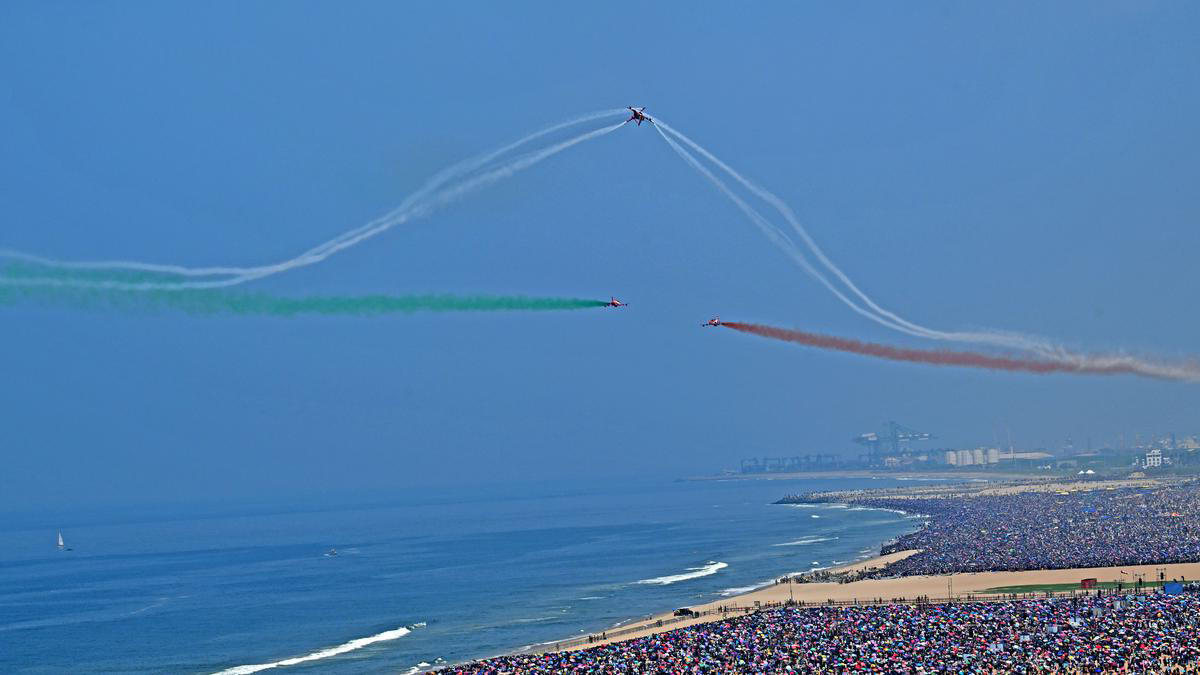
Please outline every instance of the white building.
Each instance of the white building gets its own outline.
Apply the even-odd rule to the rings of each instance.
[[[982,465],[986,463],[985,451],[981,448],[977,448],[972,451],[972,455],[973,463],[978,465]]]
[[[945,451],[945,462],[947,465],[956,466],[958,462],[957,453],[951,450]]]
[[[988,448],[987,451],[987,462],[990,464],[995,464],[999,463],[1000,459],[1000,452],[998,448]]]
[[[957,450],[958,463],[957,461],[958,466],[968,466],[974,464],[972,451],[967,450]]]
[[[1163,462],[1162,451],[1158,448],[1147,451],[1143,465],[1146,468],[1156,468],[1161,467]]]

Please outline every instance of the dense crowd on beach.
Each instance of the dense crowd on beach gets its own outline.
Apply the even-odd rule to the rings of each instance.
[[[1027,492],[1009,495],[920,498],[854,496],[838,500],[862,506],[904,510],[930,516],[924,527],[882,548],[882,554],[906,550],[922,551],[901,561],[859,576],[872,577],[988,571],[1002,571],[1138,565],[1200,561],[1200,480],[1158,488],[1126,488],[1067,491]]]
[[[441,672],[461,674],[536,673],[954,673],[1135,672],[1191,672],[1200,661],[1200,595],[1161,595],[1117,595],[938,605],[888,605],[853,607],[781,608],[683,628],[636,639],[569,652],[505,656],[453,667]]]

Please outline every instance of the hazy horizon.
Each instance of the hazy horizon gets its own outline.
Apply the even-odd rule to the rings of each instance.
[[[1200,241],[1194,185],[1200,173],[1200,48],[1193,35],[1200,7],[1115,3],[986,6],[610,5],[427,5],[219,4],[203,6],[10,3],[0,9],[0,115],[8,160],[0,168],[1,247],[72,260],[137,260],[186,265],[257,265],[287,258],[387,212],[445,166],[589,111],[643,105],[788,202],[831,258],[884,307],[939,330],[996,329],[1047,336],[1075,349],[1188,359],[1200,353],[1194,265]],[[736,467],[742,457],[855,451],[850,439],[891,419],[938,436],[931,448],[1013,443],[1020,448],[1112,443],[1120,434],[1199,433],[1200,385],[1123,377],[1039,376],[883,362],[698,327],[712,315],[925,349],[944,345],[888,331],[849,311],[789,261],[647,126],[627,125],[323,262],[247,285],[243,290],[283,295],[476,294],[623,300],[629,307],[560,312],[271,317],[118,312],[23,302],[4,306],[0,513],[142,504],[347,500],[439,485],[641,477],[664,480]]]

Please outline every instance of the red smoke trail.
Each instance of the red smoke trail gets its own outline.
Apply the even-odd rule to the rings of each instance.
[[[748,323],[722,322],[722,325],[738,331],[809,346],[870,356],[891,360],[937,365],[964,366],[1006,371],[1042,374],[1065,373],[1109,375],[1114,374],[1137,374],[1172,379],[1165,375],[1147,373],[1128,363],[1088,363],[1084,361],[1064,362],[991,355],[978,352],[905,348],[865,342],[851,339]]]

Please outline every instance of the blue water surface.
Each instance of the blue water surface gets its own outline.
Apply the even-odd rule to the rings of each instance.
[[[770,504],[787,492],[897,485],[892,479],[857,479],[503,485],[400,494],[382,504],[314,510],[278,505],[237,508],[56,515],[52,526],[44,513],[7,518],[0,536],[0,672],[57,673],[96,672],[205,673],[314,655],[308,660],[272,669],[278,673],[404,673],[514,650],[542,642],[611,628],[623,620],[719,598],[789,573],[877,555],[879,544],[914,528],[920,521],[895,513],[824,506],[805,508]],[[60,527],[72,551],[58,552],[53,544]]]

